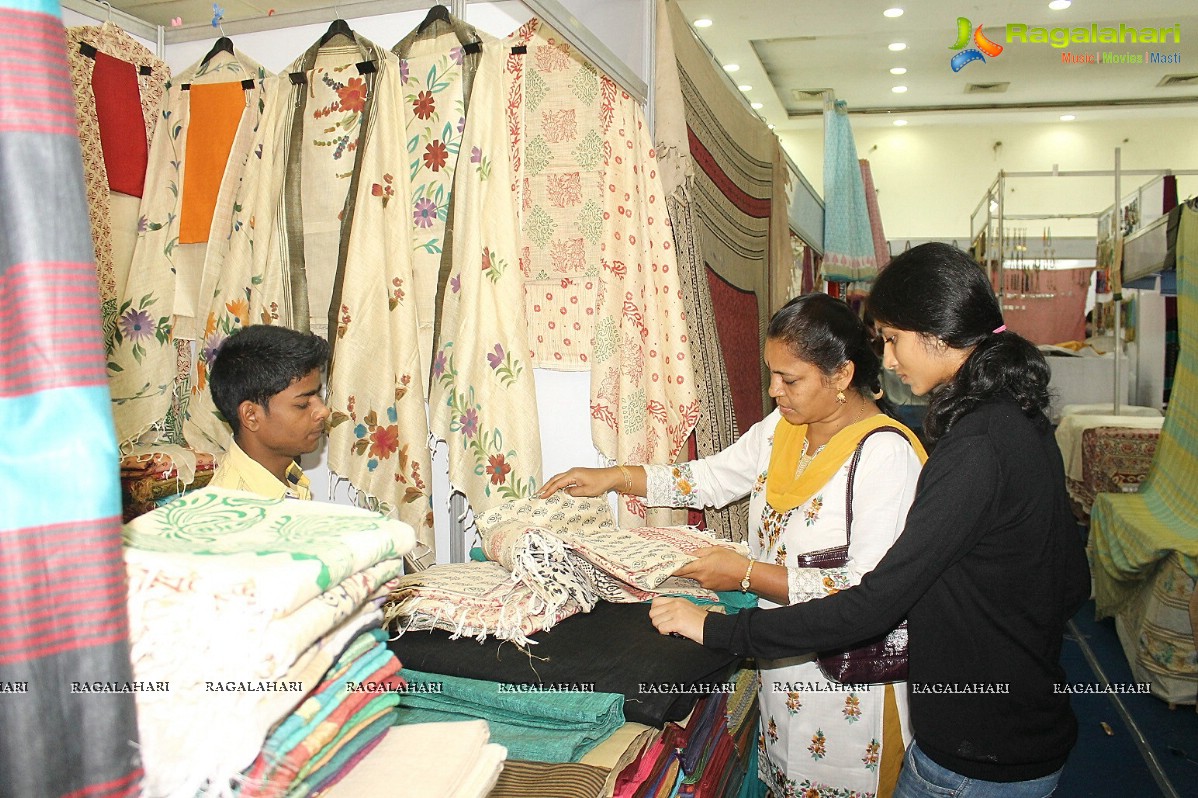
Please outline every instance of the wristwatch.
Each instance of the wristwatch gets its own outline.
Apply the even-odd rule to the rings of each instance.
[[[754,559],[750,558],[748,566],[744,576],[740,582],[740,592],[748,592],[750,588],[750,578],[755,563]]]

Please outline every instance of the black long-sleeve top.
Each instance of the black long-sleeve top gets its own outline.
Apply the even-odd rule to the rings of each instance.
[[[768,610],[751,610],[732,615],[709,614],[704,625],[704,644],[743,655],[776,658],[845,647],[884,633],[906,616],[909,623],[909,677],[912,730],[921,750],[939,764],[969,778],[1008,782],[1039,778],[1060,769],[1076,739],[1077,727],[1067,695],[1058,690],[1065,677],[1059,661],[1064,625],[1089,595],[1089,574],[1082,541],[1068,506],[1061,455],[1044,415],[1026,416],[1012,399],[1000,397],[963,415],[937,444],[920,477],[904,531],[883,559],[857,586],[814,601]]]

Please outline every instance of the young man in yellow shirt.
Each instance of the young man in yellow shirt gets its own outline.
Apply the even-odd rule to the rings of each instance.
[[[266,497],[311,499],[309,482],[297,462],[301,455],[317,450],[325,433],[329,411],[322,398],[322,370],[328,359],[328,343],[318,336],[272,325],[251,325],[227,338],[211,366],[210,386],[215,404],[232,428],[234,441],[215,473],[209,486],[252,492]]]

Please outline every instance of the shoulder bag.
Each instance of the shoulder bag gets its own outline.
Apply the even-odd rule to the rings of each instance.
[[[907,674],[908,628],[905,620],[892,630],[881,636],[846,649],[817,653],[817,662],[824,675],[831,680],[843,684],[874,684],[906,680]],[[849,545],[851,538],[853,491],[855,473],[865,441],[875,433],[889,431],[907,437],[896,427],[886,426],[871,430],[860,441],[853,455],[848,469],[846,495],[846,541],[843,545],[797,556],[799,567],[824,568],[844,567],[847,563]]]

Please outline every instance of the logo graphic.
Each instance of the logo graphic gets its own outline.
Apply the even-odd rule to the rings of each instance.
[[[963,17],[958,17],[957,22],[958,29],[957,42],[948,49],[959,51],[950,59],[950,66],[954,72],[958,72],[965,66],[974,61],[980,61],[984,63],[986,55],[993,58],[1001,54],[1004,47],[988,39],[983,33],[983,26],[979,25],[974,30],[970,20]],[[970,43],[971,37],[975,46],[968,49],[963,49]]]

